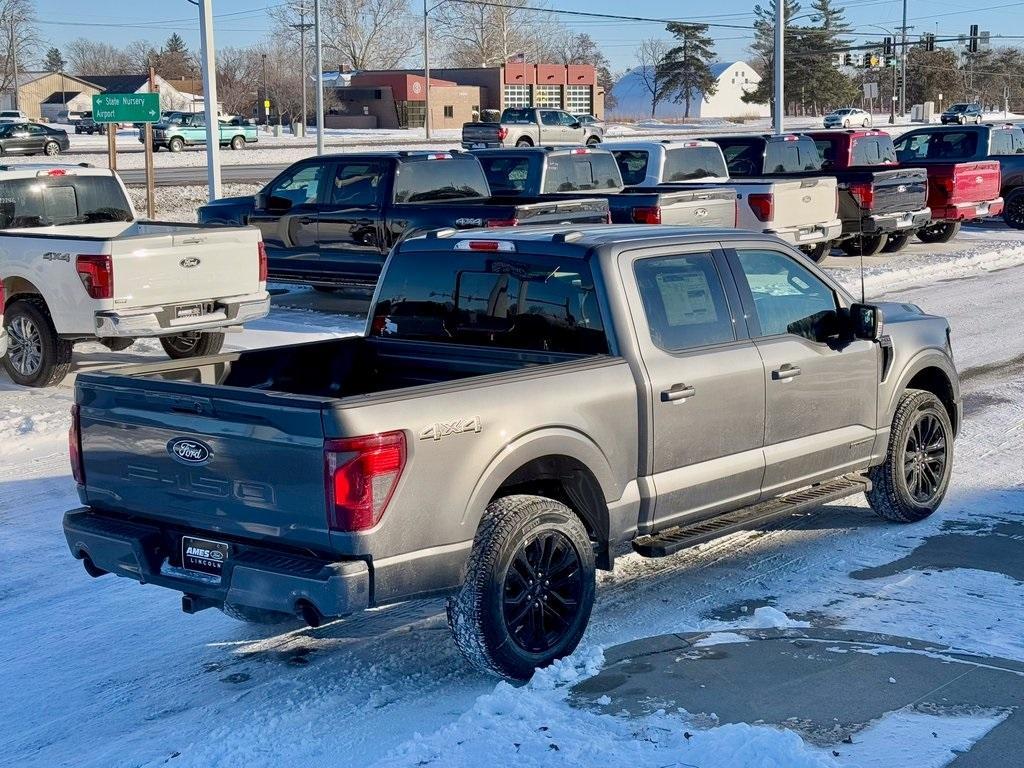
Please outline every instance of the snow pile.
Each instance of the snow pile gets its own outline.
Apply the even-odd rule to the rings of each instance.
[[[181,186],[158,186],[155,191],[156,219],[164,221],[196,222],[198,208],[208,202],[208,188],[204,185],[185,185]],[[222,186],[222,197],[229,197],[255,195],[263,185],[253,184],[233,184],[229,183]],[[145,217],[146,207],[145,187],[130,186],[127,191],[139,217]]]

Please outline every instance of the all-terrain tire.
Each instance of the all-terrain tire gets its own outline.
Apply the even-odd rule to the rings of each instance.
[[[458,648],[475,667],[514,680],[528,679],[536,669],[573,652],[589,621],[595,594],[595,567],[593,547],[582,521],[565,504],[541,496],[515,495],[494,500],[488,507],[476,534],[463,586],[447,602],[447,620]],[[529,628],[538,616],[542,634],[553,608],[567,614],[555,624],[560,628],[547,647],[530,649],[526,647]],[[528,570],[537,582],[522,577],[522,558],[542,547],[538,568]],[[524,603],[527,610],[510,628],[506,612],[518,612]],[[560,546],[559,564],[569,557],[569,576],[553,561]],[[548,573],[556,585],[542,584],[544,566],[551,568]],[[552,540],[551,553],[545,566],[543,556]],[[563,589],[562,584],[572,584],[572,590]]]
[[[274,625],[283,623],[290,620],[297,621],[297,617],[291,614],[275,611],[225,603],[221,607],[222,613],[236,620],[251,624]]]
[[[873,256],[883,251],[887,241],[887,235],[884,233],[872,235],[860,235],[843,241],[840,247],[848,256]]]
[[[1007,195],[1003,215],[1003,219],[1007,226],[1016,229],[1024,229],[1024,189],[1018,188]]]
[[[959,233],[961,226],[960,220],[949,222],[940,222],[929,225],[919,230],[916,234],[917,238],[922,242],[931,244],[934,243],[945,243],[950,241]]]
[[[7,306],[4,323],[9,335],[9,348],[2,361],[3,367],[12,380],[22,386],[45,387],[57,384],[67,376],[71,366],[73,346],[71,342],[59,337],[44,302],[37,298],[17,299]]]
[[[168,356],[172,359],[183,359],[217,354],[221,349],[223,345],[225,334],[213,332],[209,333],[189,332],[172,336],[160,337],[160,342]]]
[[[942,402],[931,392],[909,389],[901,397],[894,414],[885,461],[868,472],[873,487],[866,495],[869,504],[875,513],[889,521],[903,523],[917,522],[929,516],[939,507],[948,487],[952,466],[953,431],[948,412]],[[911,446],[922,443],[915,435],[924,433],[925,425],[934,425],[939,431],[930,435],[923,446],[923,455],[941,458],[941,470],[931,470],[935,488],[916,495],[912,479],[915,465],[922,453],[911,450]]]

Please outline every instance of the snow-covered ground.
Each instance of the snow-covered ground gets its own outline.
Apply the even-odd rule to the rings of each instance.
[[[602,711],[579,711],[566,703],[568,686],[598,671],[608,646],[659,633],[704,630],[726,633],[738,627],[803,622],[898,634],[1024,661],[1024,585],[996,572],[966,568],[911,570],[864,580],[849,573],[890,563],[948,525],[970,523],[988,527],[1024,516],[1024,343],[1019,308],[1024,279],[1024,236],[1003,229],[972,234],[944,257],[905,256],[868,262],[867,296],[909,301],[950,318],[969,414],[958,442],[953,487],[940,513],[913,527],[886,525],[873,518],[861,499],[849,499],[768,531],[737,534],[662,560],[622,557],[613,573],[602,575],[591,626],[578,652],[518,688],[481,676],[464,663],[447,633],[440,600],[393,606],[315,628],[252,628],[212,611],[182,615],[177,593],[110,577],[92,581],[69,555],[59,526],[63,511],[78,504],[65,457],[71,382],[47,391],[19,389],[0,376],[0,706],[4,748],[0,765],[117,768],[161,766],[451,766],[713,766],[717,768],[927,767],[944,765],[999,722],[1002,713],[982,712],[962,717],[925,717],[913,712],[892,712],[865,730],[840,758],[789,731],[744,723],[709,727],[672,710],[635,720],[618,717],[613,702]],[[276,297],[272,316],[229,338],[229,348],[243,348],[359,332],[360,314],[332,315],[310,306],[348,306],[348,297],[319,297],[306,290]],[[94,345],[75,351],[78,368],[158,357],[158,346],[144,342],[119,355]],[[838,278],[859,292],[859,278],[848,259],[833,259]]]

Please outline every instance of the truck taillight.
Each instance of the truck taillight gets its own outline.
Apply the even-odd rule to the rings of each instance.
[[[397,431],[360,437],[327,440],[324,445],[325,467],[325,485],[327,504],[327,522],[331,530],[350,532],[368,530],[379,522],[396,488],[405,464],[406,456],[406,441],[404,432]]]
[[[268,258],[264,242],[261,239],[258,243],[258,252],[259,274],[258,278],[259,282],[266,282],[268,278]]]
[[[85,485],[85,477],[81,445],[80,406],[74,403],[71,407],[71,424],[68,435],[69,453],[72,475],[77,485]]]
[[[110,255],[94,254],[78,255],[76,259],[76,270],[89,296],[94,299],[113,299],[113,277],[112,260]]]
[[[753,193],[748,196],[748,203],[751,210],[755,216],[759,221],[766,222],[770,221],[774,219],[774,195],[771,193]]]
[[[505,127],[499,127],[497,134],[499,140],[504,141],[508,135],[508,129]]]
[[[849,190],[851,194],[861,207],[869,210],[873,208],[874,198],[874,190],[871,182],[858,182],[849,184]]]
[[[635,207],[631,210],[631,218],[634,223],[656,225],[662,223],[661,206],[641,206]]]

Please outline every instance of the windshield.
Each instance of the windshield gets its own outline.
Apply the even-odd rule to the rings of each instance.
[[[123,221],[132,221],[132,211],[121,187],[114,178],[107,176],[77,176],[65,175],[0,181],[0,229],[28,228],[72,224]]]
[[[955,104],[950,107],[949,112],[963,112],[967,111],[971,106],[967,104]]]

